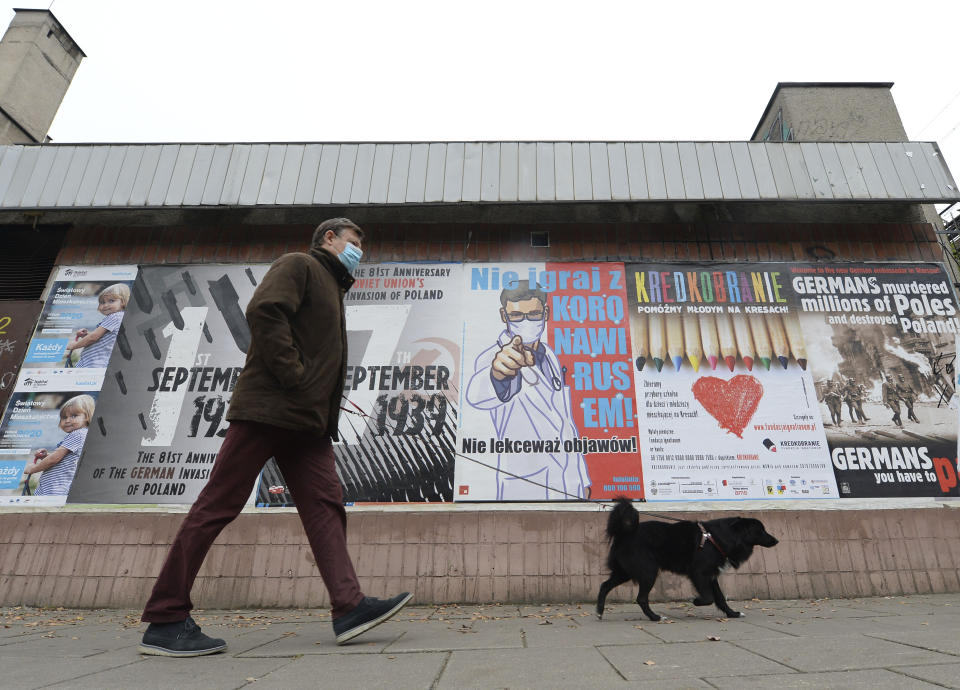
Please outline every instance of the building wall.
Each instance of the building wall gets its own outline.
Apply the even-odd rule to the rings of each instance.
[[[888,260],[945,261],[944,254],[930,225],[916,223],[890,224],[682,224],[638,223],[505,225],[501,224],[443,224],[421,225],[412,224],[365,224],[364,261],[574,261],[578,260],[763,261],[859,261]],[[125,228],[78,227],[69,230],[58,259],[59,264],[250,262],[269,262],[286,252],[303,251],[309,243],[313,226],[223,226],[210,228],[181,227]],[[550,248],[531,248],[530,231],[550,232]]]
[[[605,510],[544,505],[535,510],[432,506],[350,508],[348,543],[365,591],[376,596],[410,589],[419,603],[591,601],[605,576]],[[725,224],[431,225],[367,223],[366,259],[370,261],[652,260],[793,261],[944,260],[931,226],[920,224]],[[935,505],[925,509],[768,511],[742,514],[760,517],[782,543],[773,550],[761,550],[741,570],[723,575],[724,588],[731,599],[848,597],[960,591],[959,511]],[[66,509],[0,513],[0,605],[50,605],[92,607],[139,607],[146,598],[183,515],[162,510],[99,511]],[[296,514],[286,509],[244,513],[217,539],[194,587],[194,602],[202,608],[324,606],[329,601]],[[285,252],[304,249],[312,233],[312,226],[236,227],[72,228],[57,261],[62,264],[133,263],[268,262]],[[676,576],[664,574],[652,596],[659,600],[691,597],[689,585]],[[530,248],[530,231],[550,231],[550,248]],[[627,585],[614,591],[613,601],[631,601],[636,591]],[[697,520],[732,513],[696,514]]]
[[[793,141],[843,141],[847,142],[866,141],[909,141],[890,91],[891,84],[861,85],[797,84],[780,84],[764,117],[757,129],[758,138],[762,138],[768,131],[778,112],[782,110],[784,124],[793,130]]]
[[[348,544],[364,592],[376,596],[411,590],[417,603],[552,602],[591,602],[606,577],[605,510],[482,511],[349,511]],[[759,549],[741,569],[722,574],[722,585],[730,600],[879,596],[960,591],[960,540],[960,511],[943,508],[907,510],[768,511],[742,514],[760,518],[781,543],[773,549]],[[61,511],[0,513],[0,605],[138,608],[144,604],[183,515],[158,513]],[[330,603],[295,512],[287,511],[241,515],[217,540],[200,571],[192,597],[197,608],[324,607]],[[692,588],[679,576],[663,573],[651,595],[655,601],[692,598]],[[637,595],[633,584],[616,588],[609,600],[626,603]],[[720,515],[673,515],[706,520]]]

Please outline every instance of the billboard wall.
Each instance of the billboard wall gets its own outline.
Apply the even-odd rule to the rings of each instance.
[[[347,502],[562,501],[628,496],[649,501],[824,499],[957,496],[956,299],[942,265],[915,263],[751,263],[647,264],[551,263],[364,264],[345,300],[350,356],[335,458]],[[0,423],[0,496],[4,502],[61,500],[36,497],[26,468],[68,441],[63,409],[70,399],[89,394],[95,405],[68,501],[84,503],[190,503],[203,486],[227,428],[225,414],[251,338],[243,312],[268,265],[207,265],[61,268],[56,277],[10,403]],[[114,329],[117,343],[107,366],[83,368],[69,346],[103,325]],[[281,472],[269,460],[250,500],[261,506],[293,505]],[[117,328],[101,310],[103,292],[121,281],[132,293]]]

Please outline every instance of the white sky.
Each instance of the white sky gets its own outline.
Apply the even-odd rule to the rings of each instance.
[[[938,141],[955,178],[960,178],[960,73],[956,47],[960,2],[953,0],[870,3],[846,0],[791,2],[668,2],[445,0],[229,1],[55,0],[51,9],[86,54],[49,133],[57,142],[448,140],[747,140],[751,135],[778,81],[894,81],[893,95],[910,139]],[[5,27],[14,14],[8,9],[0,24]]]

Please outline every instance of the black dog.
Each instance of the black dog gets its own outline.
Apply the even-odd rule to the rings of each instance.
[[[718,574],[729,566],[737,568],[750,557],[755,546],[774,547],[779,541],[767,532],[760,520],[736,517],[716,519],[701,523],[686,521],[671,523],[652,521],[640,522],[638,513],[627,498],[618,498],[609,518],[606,532],[612,543],[608,559],[611,577],[600,586],[596,609],[598,616],[602,618],[606,596],[615,587],[631,579],[639,585],[637,603],[653,622],[662,618],[650,609],[648,597],[661,569],[688,576],[699,595],[692,601],[697,607],[715,603],[729,618],[743,615],[729,607],[718,583]]]

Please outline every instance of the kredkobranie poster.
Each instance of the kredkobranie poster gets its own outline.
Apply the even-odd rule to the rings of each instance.
[[[65,501],[68,489],[76,471],[77,464],[93,422],[98,394],[96,390],[66,391],[16,392],[12,395],[0,425],[0,504],[62,505]],[[40,463],[47,457],[58,462],[40,471]],[[60,446],[66,449],[57,453]]]
[[[68,498],[73,503],[192,503],[204,485],[227,428],[225,414],[250,341],[244,310],[267,265],[208,265],[144,266],[138,274],[124,320],[125,339],[107,369],[95,424],[91,427],[84,454]]]
[[[803,351],[790,352],[788,333],[795,334],[795,314],[785,299],[786,265],[748,265],[632,264],[627,266],[635,375],[641,419],[641,438],[647,500],[771,499],[776,498],[837,498],[837,492],[817,403],[814,386]]]
[[[638,389],[646,421],[644,466],[649,498],[703,498],[929,496],[956,495],[957,412],[950,401],[954,395],[947,368],[954,356],[955,306],[941,266],[930,264],[783,264],[632,265],[631,315]]]
[[[340,441],[334,445],[338,473],[344,488],[344,500],[351,502],[421,502],[450,501],[453,497],[453,467],[460,379],[461,264],[387,263],[360,265],[355,274],[356,282],[345,298],[348,339],[348,365],[339,427]],[[262,474],[257,493],[257,505],[293,505],[276,464],[271,462]]]
[[[465,265],[463,287],[463,371],[455,480],[457,500],[493,501],[568,500],[642,495],[623,264],[612,263],[592,264],[529,263]]]

